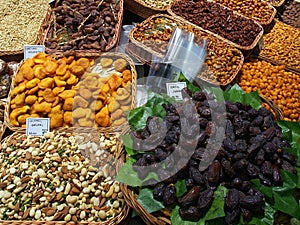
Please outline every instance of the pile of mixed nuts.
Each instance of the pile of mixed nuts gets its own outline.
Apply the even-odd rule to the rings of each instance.
[[[0,195],[1,199],[0,206],[0,219],[5,220],[29,220],[52,221],[105,221],[122,214],[124,208],[124,204],[123,194],[120,190],[119,183],[113,179],[114,171],[111,175],[106,171],[99,169],[92,165],[90,160],[82,155],[81,151],[95,145],[91,142],[86,145],[76,143],[76,137],[65,133],[47,133],[43,137],[21,136],[13,137],[9,140],[2,143],[0,157],[0,161],[1,165],[0,170]],[[106,146],[110,146],[115,140],[103,136],[102,141],[95,154],[103,155],[106,150]],[[113,166],[107,169],[111,171],[115,169]],[[103,164],[108,164],[104,160]]]

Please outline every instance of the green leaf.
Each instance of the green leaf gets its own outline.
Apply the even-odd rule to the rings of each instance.
[[[290,142],[290,144],[294,147],[300,148],[300,124],[299,122],[281,121],[277,121],[277,123],[281,128],[285,139]]]
[[[135,152],[133,150],[133,141],[130,135],[128,134],[124,134],[126,135],[121,135],[121,138],[125,147],[126,153],[130,156],[135,154]]]
[[[275,211],[272,207],[271,205],[266,202],[264,207],[265,213],[263,218],[261,218],[253,217],[251,221],[247,224],[252,225],[250,224],[257,225],[273,225],[274,223],[274,215]]]
[[[273,187],[273,191],[279,192],[283,191],[292,190],[296,188],[297,184],[297,175],[284,170],[281,170],[281,174],[283,179],[283,185],[281,186],[277,186]]]
[[[140,179],[139,178],[137,173],[134,169],[133,171],[132,162],[130,161],[123,164],[123,165],[119,171],[117,176],[116,179],[118,181],[133,187],[137,187],[142,186],[143,181]]]
[[[300,219],[300,208],[296,200],[293,196],[293,191],[287,190],[289,191],[274,192],[274,200],[275,202],[274,207],[275,209],[287,214],[298,219]]]
[[[178,180],[174,185],[176,189],[176,195],[177,197],[181,197],[185,192],[186,194],[187,188],[186,190],[186,185],[185,180]]]
[[[129,112],[128,119],[130,125],[132,130],[142,130],[146,125],[147,120],[149,116],[151,116],[153,113],[151,108],[145,107],[139,107],[135,109],[134,109]]]
[[[254,108],[257,109],[261,108],[262,102],[260,97],[257,91],[249,93],[244,92],[241,87],[237,84],[233,85],[230,90],[226,92],[224,92],[224,99],[233,102],[241,102],[241,103],[250,105]]]
[[[137,200],[145,209],[148,213],[150,213],[158,211],[164,208],[165,208],[163,204],[159,201],[155,200],[153,196],[153,190],[148,188],[142,188],[139,193],[139,195]]]
[[[296,168],[298,177],[297,182],[297,186],[296,187],[300,189],[300,168]]]
[[[206,213],[204,217],[199,220],[202,221],[206,221],[211,220],[225,216],[224,207],[224,200],[227,194],[228,190],[226,187],[222,186],[218,186],[214,193],[214,199],[210,208]]]
[[[205,225],[201,222],[194,222],[185,220],[184,221],[181,217],[179,213],[179,207],[178,205],[172,210],[171,217],[171,224],[174,225]]]
[[[181,72],[179,77],[178,80],[180,82],[186,82],[187,86],[188,89],[194,94],[196,92],[201,90],[201,88],[197,86],[192,83],[187,79],[186,78],[182,72]]]

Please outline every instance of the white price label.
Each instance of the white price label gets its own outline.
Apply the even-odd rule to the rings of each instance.
[[[24,48],[24,59],[32,58],[35,55],[40,52],[45,52],[45,46],[43,45],[25,45]]]
[[[167,90],[167,94],[171,97],[173,97],[177,100],[183,100],[182,92],[181,92],[183,88],[187,87],[185,82],[175,82],[173,83],[166,83]]]
[[[46,133],[50,131],[50,118],[27,118],[26,121],[26,135],[37,136],[42,136]]]

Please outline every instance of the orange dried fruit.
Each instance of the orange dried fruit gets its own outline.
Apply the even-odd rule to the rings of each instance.
[[[50,77],[48,77],[43,79],[42,79],[40,83],[38,85],[40,89],[52,88],[50,89],[52,89],[54,85],[54,79]]]
[[[122,73],[123,82],[127,83],[127,82],[132,80],[132,75],[131,71],[126,69],[126,71],[125,69]]]
[[[73,109],[74,102],[74,98],[68,98],[64,101],[63,110],[70,111]]]
[[[58,105],[60,100],[58,96],[57,97],[56,95],[55,100],[52,104],[52,107],[54,107]]]
[[[111,123],[110,117],[109,116],[109,112],[107,107],[103,107],[95,116],[95,120],[97,124],[103,127],[106,127],[110,125]]]
[[[25,102],[27,105],[31,105],[34,104],[37,100],[37,96],[35,95],[29,95],[25,98]]]
[[[113,98],[112,97],[113,101],[110,101],[108,105],[108,108],[110,112],[113,112],[119,108],[120,108],[120,104]]]
[[[125,70],[127,65],[127,63],[125,59],[120,58],[114,61],[114,67],[116,71],[121,72]]]
[[[25,64],[23,64],[20,69],[19,71],[25,79],[30,80],[34,78],[33,68]]]
[[[58,96],[63,99],[72,98],[75,96],[75,90],[66,90],[62,92],[58,95]]]
[[[16,104],[18,106],[23,106],[25,102],[25,94],[23,91],[22,93],[15,95],[17,96],[13,99],[12,100],[12,104]]]
[[[108,83],[107,83],[102,87],[101,92],[108,93],[110,89],[110,87]]]
[[[73,124],[73,119],[72,112],[70,111],[66,111],[65,113],[64,111],[63,119],[66,124],[71,125]]]
[[[23,114],[19,116],[18,117],[17,119],[20,124],[26,124],[26,119],[30,117],[30,115],[28,114]]]
[[[84,74],[85,70],[84,67],[76,65],[72,65],[70,69],[72,73],[76,75],[76,76],[80,76]]]
[[[65,90],[65,87],[56,87],[53,89],[53,93],[56,95],[57,95]]]
[[[86,69],[90,66],[90,62],[89,59],[85,58],[79,58],[77,61],[77,65],[78,65],[84,68],[85,69]]]
[[[26,87],[26,83],[28,82],[24,81],[21,83],[17,85],[19,86],[14,87],[11,93],[11,96],[14,96],[25,91]]]
[[[111,66],[113,62],[114,61],[110,58],[109,58],[103,57],[105,58],[101,58],[100,61],[101,66],[105,68]]]
[[[56,96],[52,91],[52,90],[48,88],[46,89],[45,89],[43,93],[43,97],[46,102],[52,103],[56,100]]]
[[[56,75],[61,76],[63,76],[66,72],[68,68],[69,67],[65,64],[62,64],[58,66],[56,70]]]
[[[32,95],[36,93],[37,91],[38,93],[39,87],[37,86],[31,89],[26,92],[27,95]]]
[[[66,65],[67,63],[68,62],[66,57],[65,57],[58,59],[57,62],[58,65]]]
[[[18,72],[15,77],[14,82],[16,84],[23,82],[25,80],[24,77],[22,73]]]
[[[109,85],[112,91],[118,90],[117,89],[120,85],[121,87],[122,82],[122,78],[115,74],[112,74],[109,78],[107,82]]]
[[[33,72],[35,77],[39,79],[44,79],[46,76],[45,69],[44,71],[44,66],[42,65],[35,65],[33,68]]]
[[[54,78],[53,78],[55,83],[57,87],[62,87],[66,86],[67,82],[66,84],[66,81],[61,80],[60,78],[55,76]]]
[[[48,55],[44,53],[40,52],[38,53],[37,54],[32,57],[34,58],[32,58],[35,64],[42,64],[48,59],[46,59]]]
[[[62,112],[61,107],[62,106],[59,105],[55,106],[55,107],[51,109],[51,111],[48,115],[50,119],[50,127],[53,128],[58,128],[62,126],[63,124],[63,110]]]
[[[52,104],[47,102],[43,102],[39,103],[37,102],[33,105],[33,109],[35,113],[50,113]]]
[[[27,89],[31,89],[37,86],[38,86],[38,84],[40,81],[41,80],[37,78],[33,78],[33,79],[27,82],[25,86],[26,86]]]
[[[51,75],[55,74],[56,70],[58,66],[59,65],[55,62],[57,61],[53,61],[49,59],[46,61],[45,61],[43,65],[44,65],[44,69],[46,73],[46,74]]]
[[[92,97],[92,93],[87,89],[83,88],[80,88],[79,91],[79,95],[83,97],[83,98],[87,100],[91,98]]]
[[[68,63],[66,64],[71,64],[74,60],[74,56],[69,56],[66,61]]]
[[[91,107],[92,111],[98,111],[102,108],[103,104],[101,100],[97,100],[93,101],[90,105],[90,109]]]
[[[69,85],[73,85],[77,83],[78,81],[78,79],[75,75],[71,74],[70,78],[67,79],[67,84]]]

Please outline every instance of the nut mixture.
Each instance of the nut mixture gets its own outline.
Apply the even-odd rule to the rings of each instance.
[[[236,0],[213,0],[239,13],[240,14],[253,19],[254,20],[258,22],[263,23],[269,22],[269,21],[273,16],[274,11],[272,7],[266,2],[262,0],[242,0],[244,1]]]
[[[254,42],[256,38],[262,30],[262,28],[252,20],[234,13],[233,11],[215,3],[204,0],[195,1],[189,0],[184,0],[182,1],[177,1],[171,5],[171,9],[173,13],[204,29],[208,30],[232,42],[241,46],[251,46]]]
[[[123,198],[123,194],[120,189],[119,183],[110,176],[105,176],[105,172],[91,165],[90,160],[82,156],[80,146],[75,142],[75,137],[67,134],[60,133],[47,133],[42,138],[29,136],[2,143],[0,157],[1,164],[0,173],[0,183],[1,187],[0,194],[1,198],[0,207],[0,219],[5,220],[28,220],[51,221],[71,221],[75,222],[84,221],[105,221],[115,217],[121,213],[125,203]],[[109,168],[111,171],[117,168]]]
[[[272,30],[268,34],[264,35],[264,46],[260,54],[278,61],[283,64],[294,68],[300,70],[300,30],[280,22],[278,20]]]
[[[300,2],[293,1],[292,3],[287,6],[286,7],[281,17],[282,17],[283,22],[297,28],[300,28]]]
[[[277,6],[281,5],[282,4],[282,0],[268,0],[268,2],[272,5],[276,7]]]
[[[237,66],[241,63],[242,59],[241,52],[231,45],[219,40],[211,35],[203,32],[190,25],[182,24],[170,18],[164,17],[154,17],[153,19],[145,23],[137,24],[137,29],[133,35],[134,39],[142,43],[156,52],[160,54],[165,54],[167,49],[168,43],[174,30],[177,26],[182,29],[192,32],[196,33],[196,42],[198,38],[199,43],[201,43],[201,39],[208,39],[207,54],[205,62],[207,69],[201,73],[200,77],[206,79],[216,81],[222,83],[226,82],[227,80],[237,72]]]
[[[88,0],[84,1],[78,0],[63,0],[53,9],[54,13],[54,20],[50,32],[49,31],[44,45],[54,51],[57,50],[61,50],[65,51],[70,50],[85,50],[92,49],[106,51],[107,46],[111,44],[118,31],[116,29],[118,22],[119,24],[118,15],[121,11],[119,0]]]
[[[161,9],[159,10],[165,9],[174,1],[172,0],[142,0],[143,3],[144,1],[144,3],[152,8],[157,9]]]
[[[10,110],[9,121],[14,126],[26,127],[26,118],[50,117],[50,128],[77,126],[84,127],[106,127],[112,125],[119,125],[125,122],[125,117],[123,112],[130,109],[131,105],[131,85],[132,75],[131,70],[127,68],[127,61],[122,58],[113,59],[109,57],[102,57],[99,62],[95,64],[95,59],[81,58],[76,60],[71,56],[67,58],[65,57],[57,60],[48,55],[43,53],[39,53],[32,58],[27,60],[22,64],[17,73],[14,80],[14,87],[11,93]]]
[[[4,60],[0,59],[0,98],[3,98],[7,97],[8,94],[10,89],[11,78],[9,74],[11,73],[10,68],[6,62]]]
[[[250,92],[258,90],[260,94],[268,98],[274,102],[279,108],[281,108],[284,114],[284,119],[296,122],[300,120],[300,104],[299,100],[300,96],[300,76],[294,73],[285,70],[284,66],[275,66],[265,61],[254,60],[250,62],[244,63],[242,70],[241,76],[239,78],[239,84],[246,92]]]
[[[1,1],[0,8],[0,17],[1,21],[0,26],[0,51],[13,51],[22,50],[25,44],[34,44],[36,40],[41,26],[44,19],[45,19],[48,8],[48,0],[34,0],[36,1],[20,0],[16,1],[10,0]]]

